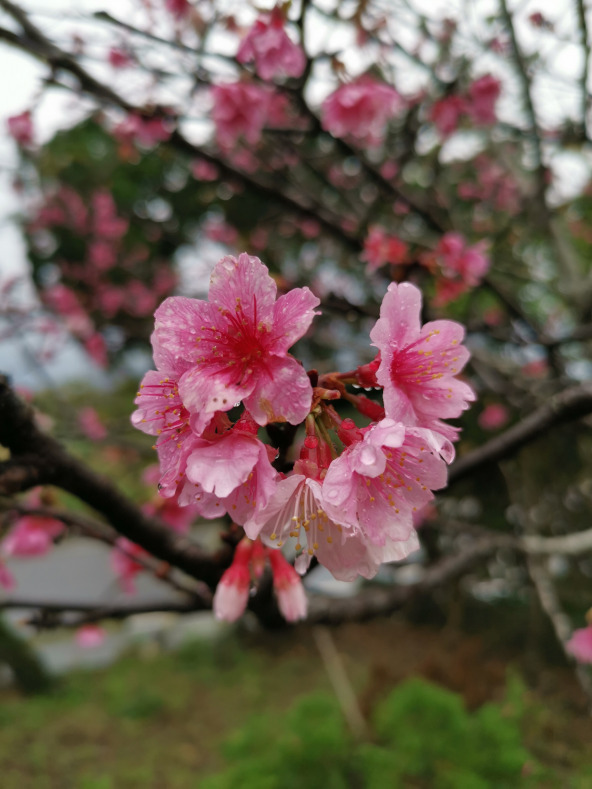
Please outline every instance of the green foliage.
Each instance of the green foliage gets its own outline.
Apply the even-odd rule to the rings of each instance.
[[[419,786],[434,789],[496,789],[511,786],[542,786],[541,781],[552,779],[551,773],[539,768],[523,744],[519,724],[523,711],[521,701],[524,689],[515,682],[510,684],[507,697],[503,704],[487,704],[474,713],[467,712],[460,696],[420,679],[411,679],[398,687],[376,708],[373,720],[377,742],[354,746],[345,728],[336,700],[323,694],[313,694],[301,699],[281,721],[262,715],[251,721],[226,743],[224,754],[232,766],[202,783],[203,789],[296,789],[338,789],[350,787],[373,789]]]
[[[202,782],[203,789],[301,789],[346,789],[351,785],[347,780],[350,764],[351,745],[336,702],[329,696],[319,693],[302,698],[288,713],[284,719],[272,719],[266,715],[258,716],[231,738],[225,746],[224,754],[234,765],[227,770]]]

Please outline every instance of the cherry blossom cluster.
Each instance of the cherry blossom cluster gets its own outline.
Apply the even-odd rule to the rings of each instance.
[[[244,253],[237,258],[225,256],[212,271],[208,301],[179,297],[168,298],[156,311],[152,341],[156,370],[146,373],[137,396],[132,424],[157,438],[155,446],[160,463],[159,494],[212,519],[227,513],[252,542],[260,539],[268,549],[285,549],[295,557],[295,570],[304,574],[314,556],[338,579],[372,578],[382,563],[404,558],[419,547],[414,521],[436,491],[446,485],[446,463],[452,461],[458,429],[443,420],[458,417],[474,398],[472,388],[458,377],[468,359],[462,325],[441,319],[420,325],[421,293],[412,283],[391,284],[383,300],[379,319],[369,335],[378,352],[373,361],[347,373],[306,371],[288,350],[309,330],[320,301],[307,287],[293,289],[278,297],[276,283],[261,260]],[[219,613],[237,610],[250,574],[248,561],[241,560],[226,577],[218,598]],[[271,440],[273,428],[263,435],[261,429],[276,423],[294,425],[295,446],[278,451]],[[355,391],[361,386],[382,391],[382,402]],[[360,415],[360,424],[338,412],[341,407]]]
[[[120,319],[124,324],[151,316],[159,300],[171,293],[178,279],[169,265],[159,260],[150,260],[151,253],[147,245],[131,241],[130,221],[119,215],[113,196],[104,189],[95,190],[87,201],[72,188],[62,185],[58,190],[47,195],[28,226],[33,238],[44,238],[49,230],[59,243],[82,245],[82,253],[76,262],[58,259],[61,280],[48,285],[40,292],[45,305],[60,316],[66,327],[84,346],[93,359],[103,367],[107,364],[107,348],[99,327],[106,322]],[[152,228],[152,236],[159,232],[156,228]]]

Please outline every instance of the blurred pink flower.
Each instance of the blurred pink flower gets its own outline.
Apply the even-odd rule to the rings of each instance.
[[[369,76],[364,75],[350,83],[341,85],[322,103],[322,127],[336,137],[344,137],[351,135],[367,145],[376,145],[381,142],[389,119],[395,115],[403,107],[403,100],[394,88]]]
[[[79,428],[86,437],[93,441],[102,441],[107,435],[107,431],[96,409],[90,406],[79,409],[77,417]]]
[[[271,97],[270,91],[260,85],[244,82],[215,85],[212,90],[213,105],[212,118],[216,126],[216,136],[219,146],[223,148],[231,148],[235,146],[241,136],[251,145],[256,145],[260,140],[262,131],[267,121]]]
[[[76,644],[83,649],[91,649],[96,648],[104,642],[106,635],[105,630],[97,625],[88,624],[82,626],[76,630],[75,637]]]
[[[52,548],[54,539],[64,531],[65,527],[62,522],[54,518],[35,515],[25,515],[18,518],[9,532],[0,544],[0,552],[5,556],[15,556],[25,557],[46,555]]]
[[[209,162],[203,159],[197,159],[192,163],[191,168],[192,175],[198,180],[205,181],[214,181],[218,179],[219,175],[219,171],[215,164]]]
[[[21,146],[28,146],[32,144],[33,140],[33,127],[32,123],[31,112],[28,110],[18,115],[12,116],[7,119],[7,129],[10,136]]]
[[[509,421],[509,414],[508,409],[502,404],[498,403],[494,403],[486,406],[479,416],[478,421],[479,424],[483,429],[493,431],[502,427]]]
[[[133,64],[133,59],[128,51],[120,47],[113,46],[109,51],[108,59],[109,64],[114,68],[121,69],[119,68],[124,68]]]
[[[95,332],[83,342],[86,351],[96,364],[103,368],[106,368],[108,363],[107,349],[105,341],[101,334]]]
[[[259,17],[241,43],[236,57],[239,63],[245,63],[254,60],[257,74],[264,80],[270,80],[276,77],[301,77],[306,65],[306,58],[300,46],[291,41],[284,29],[284,17],[280,9],[276,7],[271,14],[265,14]]]
[[[495,107],[501,92],[501,82],[490,74],[486,74],[472,83],[469,88],[466,107],[468,113],[474,123],[481,125],[489,125],[495,123],[496,119]]]
[[[119,537],[116,541],[115,546],[111,552],[111,566],[113,571],[117,577],[122,590],[127,594],[134,594],[136,590],[134,581],[137,574],[145,569],[142,564],[135,561],[135,557],[140,558],[148,555],[143,548],[124,537]]]
[[[385,230],[378,226],[373,226],[370,231],[364,242],[364,251],[360,258],[368,262],[367,271],[372,272],[376,270],[386,263],[399,264],[407,262],[407,256],[408,248],[407,244],[394,235],[387,234]]]
[[[442,136],[446,137],[453,133],[458,127],[460,120],[466,109],[466,104],[464,99],[457,95],[452,95],[443,98],[435,102],[431,107],[429,116]]]
[[[7,591],[10,591],[15,588],[16,584],[14,577],[10,572],[3,562],[0,559],[0,586]]]
[[[592,663],[592,623],[584,628],[575,630],[572,635],[566,646],[569,653],[580,663]]]

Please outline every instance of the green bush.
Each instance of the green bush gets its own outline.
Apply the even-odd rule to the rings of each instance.
[[[230,767],[200,783],[203,789],[362,789],[396,789],[410,786],[428,789],[495,789],[549,785],[552,775],[538,766],[523,744],[519,726],[521,713],[520,688],[511,685],[504,704],[487,704],[474,713],[467,712],[460,696],[420,679],[412,679],[399,686],[375,708],[372,722],[376,739],[374,743],[354,744],[346,729],[336,700],[321,694],[313,694],[303,698],[279,720],[261,715],[235,734],[225,746],[224,753]]]

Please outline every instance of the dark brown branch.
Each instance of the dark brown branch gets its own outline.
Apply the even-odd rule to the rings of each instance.
[[[15,598],[0,601],[0,610],[15,609],[34,609],[37,613],[26,622],[39,627],[51,629],[59,627],[78,627],[84,624],[94,623],[106,619],[123,619],[139,614],[159,612],[166,612],[183,614],[203,610],[207,610],[210,606],[198,599],[183,601],[162,601],[105,605],[102,606],[90,603],[75,603]]]
[[[495,552],[499,547],[507,547],[506,534],[477,540],[460,554],[445,558],[427,570],[423,578],[417,583],[405,586],[376,587],[363,590],[353,598],[337,599],[312,596],[309,600],[309,612],[307,621],[313,623],[336,624],[348,621],[363,621],[373,617],[390,613],[406,604],[415,597],[426,593],[455,579]]]
[[[584,384],[564,391],[550,398],[547,402],[521,421],[475,450],[459,458],[451,467],[449,473],[449,485],[469,475],[486,465],[498,462],[514,455],[520,448],[544,435],[547,430],[556,425],[575,420],[592,413],[592,384]]]
[[[101,513],[116,531],[142,547],[152,555],[182,570],[192,577],[203,581],[212,588],[217,584],[222,570],[230,561],[232,549],[227,546],[214,555],[206,554],[188,538],[174,533],[156,520],[145,515],[105,478],[93,472],[80,461],[66,452],[56,440],[40,431],[34,423],[32,410],[21,401],[10,388],[5,378],[0,377],[0,444],[10,449],[12,456],[11,461],[16,464],[23,457],[35,457],[35,468],[42,469],[41,482],[55,485],[75,495],[96,511]]]

